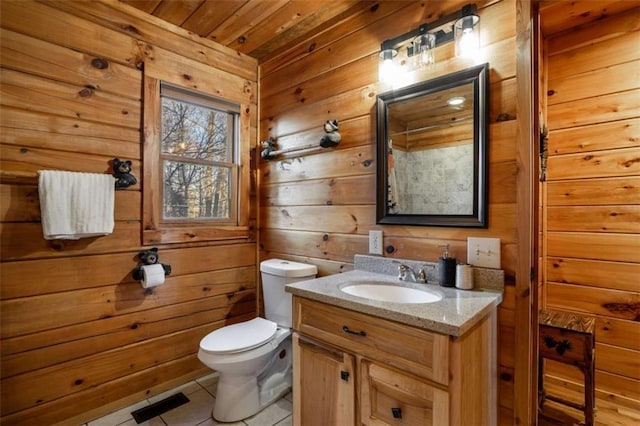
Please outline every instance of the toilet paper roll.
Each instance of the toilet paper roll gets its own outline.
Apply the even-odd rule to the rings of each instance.
[[[473,270],[471,265],[465,264],[458,264],[456,268],[456,282],[455,284],[456,288],[468,290],[473,289],[474,285],[473,278]]]
[[[165,280],[165,275],[163,266],[160,264],[154,264],[150,265],[142,265],[142,273],[143,277],[141,281],[143,288],[148,288],[157,286],[163,284]]]

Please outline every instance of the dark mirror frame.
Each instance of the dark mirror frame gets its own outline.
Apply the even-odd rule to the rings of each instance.
[[[377,98],[377,187],[376,218],[378,224],[419,225],[424,226],[459,227],[487,228],[488,206],[488,125],[489,103],[488,99],[489,85],[489,63],[473,67],[399,89],[379,94]],[[388,190],[388,168],[387,147],[388,133],[387,118],[389,105],[469,83],[473,84],[474,99],[473,108],[474,113],[473,124],[474,182],[473,213],[468,215],[392,214],[387,213]]]

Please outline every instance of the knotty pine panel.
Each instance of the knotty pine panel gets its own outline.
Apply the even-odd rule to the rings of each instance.
[[[547,202],[549,206],[570,205],[620,205],[629,204],[633,205],[640,204],[640,177],[636,176],[628,176],[630,177],[612,178],[592,178],[584,180],[573,180],[549,182],[546,184],[547,192]]]
[[[230,49],[218,43],[199,37],[194,34],[158,20],[134,8],[114,2],[75,2],[71,4],[65,1],[50,2],[55,9],[42,11],[44,15],[53,14],[54,21],[65,22],[75,25],[80,17],[88,27],[97,27],[99,32],[104,32],[107,36],[116,38],[113,34],[122,35],[126,38],[137,40],[136,45],[141,54],[146,54],[156,46],[173,52],[185,57],[231,73],[249,79],[255,80],[257,63],[255,59]],[[91,45],[82,44],[81,51],[90,51]],[[63,37],[54,32],[54,37]],[[51,38],[44,35],[43,39]],[[136,65],[136,61],[131,64]]]
[[[355,117],[371,114],[375,106],[377,91],[377,85],[374,84],[357,88],[311,104],[307,103],[303,106],[267,117],[261,117],[260,128],[261,139],[266,139],[269,135],[277,138],[315,128],[321,128],[326,120],[336,119],[340,122]]]
[[[1,6],[0,23],[3,28],[78,51],[90,54],[96,57],[101,57],[134,68],[142,61],[141,47],[133,37],[102,27],[63,12],[44,4],[32,1],[3,1]]]
[[[141,66],[144,61],[183,73],[191,68],[192,84],[231,98],[253,100],[243,131],[248,132],[253,148],[258,138],[256,113],[257,61],[206,40],[202,40],[115,2],[64,2],[7,1],[1,3],[2,95],[0,115],[0,143],[2,166],[0,225],[2,260],[0,269],[2,308],[2,419],[2,424],[28,424],[81,423],[201,376],[209,370],[195,358],[199,340],[208,332],[223,325],[253,318],[256,314],[257,263],[255,242],[218,242],[159,247],[161,261],[174,267],[166,284],[146,293],[131,277],[141,246],[140,202],[141,118]],[[37,171],[45,168],[111,174],[110,160],[115,157],[131,159],[139,185],[116,193],[115,231],[109,236],[73,241],[47,241],[42,238],[36,187]],[[254,195],[253,217],[257,217]],[[171,72],[157,71],[163,77]]]
[[[602,399],[613,400],[621,407],[628,407],[636,410],[640,409],[640,405],[636,402],[640,399],[640,381],[636,379],[626,377],[610,373],[596,368],[595,380],[593,381],[597,384],[596,391],[596,395]],[[584,383],[584,378],[583,373],[576,368],[567,364],[557,362],[549,359],[546,363],[545,372],[548,372],[548,376],[557,377],[572,381],[574,383]]]
[[[631,119],[579,127],[575,127],[553,131],[548,141],[548,152],[549,156],[592,151],[607,150],[614,146],[618,148],[624,148],[640,146],[640,119]]]
[[[640,60],[635,60],[630,62],[590,71],[580,74],[563,77],[555,77],[548,82],[548,105],[552,105],[591,97],[595,97],[605,94],[632,90],[637,87],[637,81],[640,80]],[[622,74],[626,78],[619,78]]]
[[[268,117],[273,116],[279,113],[328,98],[356,87],[363,87],[377,80],[379,54],[376,52],[340,67],[335,68],[330,71],[310,80],[304,81],[294,86],[286,88],[281,91],[261,99],[261,115]],[[327,87],[331,87],[331,91],[327,91]]]
[[[551,282],[547,282],[546,287],[547,306],[554,309],[564,309],[576,312],[590,313],[613,318],[636,321],[640,312],[640,292],[636,291],[634,292],[592,287],[581,285],[564,284]]]
[[[7,30],[2,29],[0,35],[3,41],[0,52],[1,58],[4,66],[11,69],[28,73],[82,87],[89,88],[136,100],[141,100],[141,72],[135,69],[115,63],[111,63],[107,60],[78,52],[61,46]]]
[[[195,353],[202,338],[213,329],[218,327],[208,324],[185,331],[169,334],[159,338],[149,339],[129,347],[118,348],[85,358],[49,367],[42,370],[6,378],[2,390],[2,403],[6,415],[24,409],[38,403],[43,404],[59,398],[133,373]],[[12,389],[23,389],[23,392],[12,392]]]
[[[598,369],[623,376],[635,379],[640,379],[640,352],[638,351],[619,347],[601,343],[596,343],[596,353],[599,355],[596,359],[596,365]]]
[[[632,349],[636,351],[640,351],[640,322],[607,317],[596,316],[596,335],[598,341],[609,345]]]
[[[4,128],[22,129],[41,132],[51,133],[54,139],[59,134],[69,135],[71,141],[82,139],[77,137],[88,137],[89,142],[95,139],[114,139],[114,144],[120,141],[135,144],[137,148],[133,158],[139,159],[141,154],[140,149],[140,133],[138,129],[131,129],[118,126],[104,124],[83,120],[77,117],[69,118],[57,115],[54,119],[48,114],[3,107],[3,113],[0,117],[0,122]],[[68,143],[61,142],[61,146],[55,145],[57,149],[79,151]],[[44,147],[49,147],[46,141],[33,142],[33,146]],[[107,149],[105,145],[105,152],[96,152],[103,154],[111,153],[116,147]],[[82,152],[95,153],[91,147],[85,147]],[[9,132],[6,143],[13,143]],[[128,147],[118,148],[129,152],[133,149]],[[30,146],[30,138],[26,138],[25,145]],[[22,134],[15,130],[18,135]],[[15,141],[20,142],[22,138]]]
[[[575,49],[567,50],[556,55],[551,49],[554,45],[554,42],[549,42],[548,73],[550,79],[559,79],[570,76],[589,72],[596,69],[608,67],[640,59],[640,54],[636,46],[640,43],[640,32],[633,31],[614,38]],[[563,43],[562,37],[559,37],[556,43],[561,46],[571,47]],[[593,58],[597,58],[596,62]]]
[[[140,160],[140,146],[139,141],[118,140],[110,138],[102,138],[85,135],[74,135],[18,128],[0,127],[0,141],[4,144],[30,148],[53,149],[60,151],[72,152],[76,153],[80,151],[89,154],[107,156],[117,158],[135,160]],[[46,116],[49,121],[57,121],[60,117]],[[23,126],[32,122],[25,120]],[[135,131],[137,138],[139,138],[139,134]]]
[[[297,206],[328,205],[353,205],[364,204],[375,205],[375,192],[370,190],[375,184],[375,174],[324,179],[305,180],[275,184],[262,185],[260,193],[261,197],[261,206],[284,206],[292,205]]]
[[[640,89],[636,89],[623,92],[604,95],[594,98],[566,102],[561,104],[552,105],[548,107],[548,126],[551,131],[565,128],[625,119],[636,118],[640,109]]]
[[[114,349],[171,333],[224,320],[224,325],[237,322],[239,316],[249,315],[255,312],[255,291],[241,291],[226,295],[211,297],[156,309],[145,311],[143,316],[139,313],[125,314],[125,318],[113,317],[113,322],[119,321],[122,325],[117,328],[105,328],[105,321],[96,321],[91,323],[92,327],[99,330],[99,334],[81,339],[75,337],[69,327],[20,338],[3,340],[13,347],[11,340],[36,340],[40,337],[57,333],[60,338],[55,344],[15,353],[3,354],[2,359],[3,364],[2,377],[8,377]]]
[[[0,184],[0,222],[39,222],[41,219],[39,198],[37,186],[29,185],[12,185]],[[114,219],[117,221],[140,221],[140,208],[141,196],[139,191],[123,190],[115,191],[114,210]]]
[[[28,296],[132,282],[131,273],[138,263],[138,249],[127,252],[99,255],[84,258],[84,263],[72,257],[34,260],[27,262],[3,262],[0,271],[0,277],[3,283],[0,287],[2,300]],[[180,265],[172,270],[172,276],[193,274],[237,268],[248,268],[244,273],[251,273],[249,269],[256,266],[255,245],[251,244],[240,244],[172,249],[166,248],[161,250],[161,262],[172,265]],[[30,276],[32,281],[28,287],[21,282],[24,276]]]
[[[540,10],[546,17],[542,26],[545,34],[550,35],[575,27],[586,25],[604,18],[609,15],[614,15],[625,11],[634,6],[633,2],[629,2],[626,0],[592,0],[581,2],[558,2],[545,0],[542,5]]]
[[[599,151],[584,153],[569,154],[549,157],[547,161],[547,179],[550,181],[566,179],[574,179],[597,178],[623,176],[635,176],[640,175],[640,149],[634,148],[624,148]]]
[[[639,291],[637,280],[640,275],[640,264],[620,262],[586,260],[566,257],[562,258],[548,256],[546,259],[547,265],[547,280],[552,281],[570,284],[583,284],[589,286],[631,291]]]
[[[0,144],[0,164],[4,173],[30,174],[33,178],[33,183],[37,182],[37,171],[42,170],[65,170],[78,172],[99,173],[112,173],[112,158],[75,152],[57,151],[49,149],[31,148]],[[128,186],[127,190],[140,190],[140,160],[132,160],[132,173],[139,178],[135,185]]]
[[[371,145],[340,150],[335,150],[316,155],[312,155],[282,160],[271,160],[267,162],[263,162],[261,166],[262,182],[266,184],[328,178],[369,174],[375,174],[376,162],[375,147]]]
[[[2,97],[0,99],[3,106],[13,107],[69,117],[78,117],[84,119],[136,129],[140,129],[141,114],[140,101],[121,97],[80,86],[72,85],[26,74],[16,71],[1,69],[0,74],[2,81],[0,86]]]
[[[152,368],[131,374],[115,380],[83,390],[58,399],[46,404],[35,405],[30,408],[9,415],[5,415],[1,418],[3,425],[48,424],[58,423],[60,419],[75,419],[76,424],[105,415],[113,411],[172,388],[176,386],[207,374],[208,370],[194,355],[189,355],[163,364],[161,369]],[[122,391],[127,388],[127,392]]]
[[[262,229],[260,244],[262,250],[273,252],[280,252],[294,255],[314,257],[323,259],[347,262],[352,262],[355,253],[368,253],[368,236],[345,234],[332,234],[316,232],[278,230],[274,229]]]
[[[375,139],[375,126],[372,124],[369,116],[362,116],[351,119],[343,120],[339,122],[339,129],[342,139],[337,149],[342,149],[371,144]],[[319,147],[319,141],[325,133],[321,126],[317,126],[310,130],[279,137],[277,141],[278,149],[285,149],[305,147],[310,145],[315,146],[320,151],[325,149]],[[299,153],[286,154],[286,152],[277,158],[286,158],[294,156],[299,156]]]
[[[633,206],[569,206],[547,207],[547,230],[552,231],[608,232],[621,233],[640,233],[640,205]]]
[[[257,97],[255,82],[206,65],[161,48],[155,48],[153,54],[145,59],[145,75],[160,80],[175,83],[179,82],[183,86],[241,104],[255,104]]]
[[[597,406],[597,412],[594,424],[598,426],[625,425],[633,425],[637,423],[638,413],[640,413],[639,406],[635,405],[627,398],[622,397],[618,395],[597,391],[595,394],[595,406]],[[560,396],[569,401],[575,402],[577,404],[584,404],[584,385],[568,380],[563,380],[553,376],[548,376],[545,380],[545,387],[549,394]],[[549,408],[549,415],[554,411],[559,414],[564,414],[565,424],[575,424],[581,421],[581,414],[565,405],[549,401],[545,403],[545,409]]]
[[[224,273],[212,272],[183,276],[168,276],[163,285],[153,289],[151,298],[149,292],[136,282],[64,292],[58,292],[34,297],[13,299],[0,302],[2,323],[2,338],[12,337],[37,332],[88,321],[93,321],[142,310],[180,303],[225,292],[231,293],[254,287],[255,271],[247,268],[238,270],[224,271]],[[68,306],[74,306],[73,311],[69,311]]]
[[[567,257],[583,259],[640,263],[640,238],[634,234],[609,234],[589,233],[567,232],[547,232],[547,255],[553,257]]]
[[[77,240],[44,240],[42,232],[42,227],[40,223],[6,223],[0,224],[0,247],[3,253],[3,261],[72,256],[115,252],[129,250],[133,247],[140,247],[140,222],[135,221],[131,222],[116,222],[112,233],[108,235]]]
[[[354,204],[347,206],[301,206],[267,207],[261,207],[261,223],[269,223],[270,228],[348,234],[366,234],[376,227],[375,212],[370,205],[359,206]]]

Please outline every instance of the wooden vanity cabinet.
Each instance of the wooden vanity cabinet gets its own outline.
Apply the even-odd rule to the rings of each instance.
[[[453,337],[300,297],[294,295],[294,362],[293,369],[294,425],[302,426],[385,425],[496,425],[496,388],[497,382],[495,310],[462,336]]]

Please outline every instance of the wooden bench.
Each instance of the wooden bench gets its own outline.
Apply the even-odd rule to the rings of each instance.
[[[539,315],[539,352],[538,391],[538,407],[540,412],[546,399],[570,406],[584,412],[586,426],[592,426],[594,422],[595,387],[594,383],[595,375],[595,319],[582,317],[566,313],[555,312],[540,310]],[[584,375],[584,405],[569,401],[553,395],[547,394],[544,389],[544,359],[549,359],[576,366]]]

